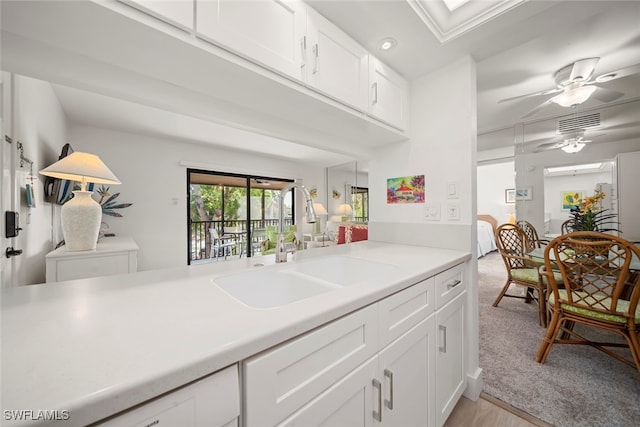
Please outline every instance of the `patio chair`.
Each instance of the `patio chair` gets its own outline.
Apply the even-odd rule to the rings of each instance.
[[[229,248],[236,246],[236,242],[232,238],[220,237],[218,231],[214,228],[209,228],[209,230],[211,241],[210,253],[209,257],[217,259],[221,256],[223,256],[225,260],[229,254],[230,250]]]
[[[638,305],[640,294],[639,273],[631,268],[640,256],[640,249],[627,240],[609,234],[587,231],[581,231],[562,235],[551,241],[545,251],[545,264],[548,271],[554,263],[561,274],[564,284],[564,289],[559,286],[555,277],[549,276],[548,281],[549,291],[548,302],[552,316],[545,336],[542,341],[535,359],[538,363],[544,363],[554,344],[589,345],[635,368],[640,372],[640,345],[639,341],[640,327],[640,312]],[[596,341],[585,337],[574,331],[575,323],[612,332],[624,337],[624,342]],[[612,351],[611,347],[624,347],[630,349],[631,360],[621,353]]]

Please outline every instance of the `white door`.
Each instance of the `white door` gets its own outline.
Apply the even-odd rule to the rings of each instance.
[[[306,66],[307,85],[335,99],[362,111],[367,110],[368,51],[349,37],[341,30],[310,7],[307,13],[307,37],[306,51],[307,55]]]
[[[383,403],[382,424],[387,426],[420,427],[433,424],[435,419],[434,406],[435,379],[430,377],[435,371],[435,351],[434,334],[435,316],[431,315],[392,343],[379,354],[379,363],[380,369],[378,376],[383,385]]]
[[[466,379],[464,357],[465,352],[464,341],[464,306],[466,293],[465,291],[436,313],[436,332],[437,336],[436,367],[436,426],[442,426],[452,411],[466,386]]]
[[[321,427],[367,427],[373,424],[373,411],[376,410],[379,387],[372,387],[378,365],[377,357],[373,357],[310,402],[277,426],[281,427],[290,426]]]
[[[0,155],[0,164],[2,168],[0,176],[0,243],[0,287],[5,288],[14,286],[16,282],[15,259],[5,257],[6,250],[10,247],[15,247],[17,238],[6,238],[5,211],[17,211],[16,192],[16,142],[13,136],[12,100],[13,84],[13,75],[2,71],[0,81],[1,96],[0,123],[2,129]]]
[[[407,128],[408,106],[408,85],[405,79],[392,69],[371,55],[369,55],[370,60],[369,67],[369,115],[387,123],[395,127],[403,130]]]
[[[249,0],[245,1],[227,0],[197,0],[196,27],[197,35],[250,60],[302,81],[302,53],[305,28],[305,6],[300,0]]]

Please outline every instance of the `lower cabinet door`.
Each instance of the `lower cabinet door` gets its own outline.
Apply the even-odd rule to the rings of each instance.
[[[393,427],[397,426],[408,427],[418,426],[422,427],[434,425],[435,417],[434,406],[435,378],[431,377],[435,370],[435,342],[434,335],[435,315],[431,315],[400,337],[379,353],[379,365],[380,369],[377,376],[383,384],[383,400],[382,425]]]
[[[378,366],[378,357],[373,357],[353,371],[278,425],[290,427],[296,426],[313,427],[321,426],[328,427],[364,427],[373,425],[373,411],[379,409],[372,406],[377,406],[378,398],[381,388],[373,386]]]
[[[436,313],[436,332],[437,336],[436,367],[436,426],[442,426],[452,411],[466,387],[464,331],[466,290],[446,305]]]

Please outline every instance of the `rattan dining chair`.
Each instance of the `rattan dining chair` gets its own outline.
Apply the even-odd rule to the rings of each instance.
[[[562,234],[566,234],[574,231],[573,228],[573,220],[571,219],[566,219],[561,225],[561,232]]]
[[[544,363],[554,344],[575,344],[591,346],[635,368],[640,371],[640,345],[639,341],[640,327],[640,310],[637,305],[640,298],[640,286],[637,272],[629,269],[634,255],[640,258],[640,249],[630,242],[616,236],[597,232],[583,231],[561,235],[550,242],[545,251],[545,265],[548,272],[552,267],[558,269],[563,279],[564,288],[559,287],[554,277],[549,276],[547,280],[549,288],[548,304],[552,315],[546,334],[542,341],[535,359],[538,363]],[[624,337],[625,342],[597,342],[583,336],[573,330],[576,323],[613,332]],[[628,347],[631,353],[631,360],[620,353],[611,351],[610,347]]]
[[[516,225],[520,226],[525,233],[528,240],[529,245],[529,249],[527,252],[535,248],[540,248],[544,246],[549,243],[550,240],[540,239],[536,229],[531,223],[525,220],[520,220],[516,222]]]
[[[536,301],[538,305],[539,321],[542,326],[546,326],[546,287],[539,273],[540,264],[531,259],[527,254],[529,252],[528,239],[523,229],[515,224],[507,223],[499,226],[496,230],[496,239],[499,252],[504,262],[507,272],[507,280],[500,293],[493,303],[493,307],[497,307],[503,297],[518,298],[523,299],[527,302]],[[507,293],[512,283],[525,287],[525,295],[515,295]]]

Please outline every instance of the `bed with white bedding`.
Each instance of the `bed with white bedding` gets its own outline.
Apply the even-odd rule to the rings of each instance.
[[[497,220],[490,215],[478,215],[477,226],[477,256],[481,257],[490,252],[497,250],[497,247],[495,237],[495,230],[497,226]]]

